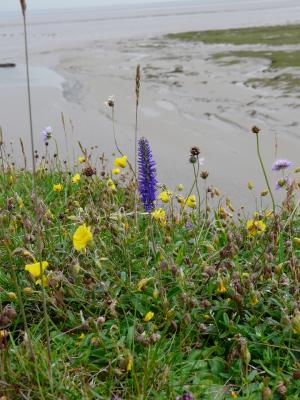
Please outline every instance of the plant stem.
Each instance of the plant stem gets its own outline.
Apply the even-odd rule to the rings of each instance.
[[[275,217],[275,211],[276,205],[275,207],[275,202],[271,188],[269,182],[266,171],[264,165],[261,155],[260,150],[259,139],[259,135],[260,134],[256,133],[256,137],[257,151],[258,156],[262,169],[265,179],[270,195],[272,203],[273,213]]]

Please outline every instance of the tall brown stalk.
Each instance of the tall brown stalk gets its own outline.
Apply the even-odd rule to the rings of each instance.
[[[49,330],[47,309],[45,288],[44,287],[44,275],[42,265],[42,251],[43,247],[42,240],[42,233],[39,208],[37,193],[36,172],[36,161],[34,153],[34,144],[33,123],[32,112],[31,91],[30,82],[29,65],[28,48],[27,27],[26,14],[27,6],[25,0],[20,0],[23,18],[24,36],[25,57],[26,65],[27,94],[28,98],[28,110],[30,126],[30,140],[31,144],[32,166],[33,173],[32,176],[33,192],[35,212],[35,217],[36,221],[38,249],[40,266],[40,271],[41,283],[43,299],[43,312],[44,316],[45,330],[47,342],[47,347],[49,370],[50,383],[52,387],[52,373],[51,350]]]

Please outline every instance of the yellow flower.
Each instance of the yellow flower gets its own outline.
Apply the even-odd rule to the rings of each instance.
[[[168,203],[170,201],[171,195],[172,193],[168,191],[164,191],[162,192],[158,195],[158,199],[159,199],[164,203]]]
[[[192,196],[187,197],[185,202],[188,207],[194,209],[196,208],[196,196],[194,195],[190,195]]]
[[[232,399],[237,399],[238,397],[239,396],[235,393],[237,392],[232,391],[231,390],[230,395]]]
[[[47,261],[43,261],[41,262],[42,263],[38,262],[31,264],[26,264],[25,266],[25,270],[29,272],[34,278],[38,278],[40,275],[41,269],[41,265],[42,267],[43,272],[48,266],[49,265]]]
[[[220,279],[218,282],[217,292],[219,293],[223,293],[227,292],[227,288],[225,287],[223,279]]]
[[[125,168],[127,164],[127,156],[123,155],[125,156],[120,157],[115,159],[114,164],[116,167]]]
[[[77,228],[73,236],[73,245],[76,250],[79,251],[83,249],[87,246],[88,242],[92,240],[93,236],[91,232],[90,227],[87,227],[85,223]]]
[[[45,287],[49,286],[49,282],[47,277],[45,276],[43,276],[43,286]],[[42,281],[41,279],[37,279],[35,283],[37,285],[41,285]]]
[[[248,219],[247,224],[248,236],[254,236],[258,234],[262,234],[265,230],[266,229],[266,225],[263,221],[249,220]]]
[[[249,190],[253,190],[254,186],[253,182],[251,181],[249,181],[247,185],[247,186]]]
[[[154,278],[145,278],[143,279],[142,279],[138,282],[137,287],[138,291],[142,291],[149,281],[150,281]]]
[[[130,355],[129,355],[127,363],[127,367],[126,368],[127,372],[130,372],[132,370],[133,364],[133,357]]]
[[[61,192],[63,189],[63,185],[61,184],[54,184],[53,187],[53,191],[56,192]]]
[[[162,208],[158,208],[153,211],[152,210],[151,216],[152,216],[154,220],[158,221],[161,225],[166,225],[166,214],[165,212]]]
[[[112,191],[116,191],[116,187],[115,184],[112,179],[108,179],[107,184],[108,188]]]
[[[150,311],[145,315],[144,320],[145,322],[149,322],[154,316],[154,312]]]
[[[115,168],[113,169],[112,170],[112,174],[115,175],[120,174],[120,169],[119,168]]]
[[[250,302],[252,306],[254,306],[259,303],[259,301],[256,295],[254,295],[254,298],[253,296]]]
[[[265,212],[265,217],[267,218],[271,218],[273,215],[273,211],[271,210],[269,210]]]
[[[84,163],[85,163],[85,157],[81,156],[80,157],[79,155],[78,160],[81,164]]]
[[[75,184],[79,183],[79,182],[81,178],[79,173],[75,174],[72,178],[72,183]]]
[[[76,346],[80,346],[81,342],[85,337],[86,335],[84,333],[80,333],[82,334],[78,337],[78,341],[76,342]]]

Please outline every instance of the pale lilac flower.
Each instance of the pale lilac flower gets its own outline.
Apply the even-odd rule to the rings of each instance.
[[[51,126],[49,126],[45,128],[41,133],[42,140],[45,142],[50,140],[52,138],[53,130]]]
[[[272,168],[273,171],[279,171],[290,167],[290,166],[294,164],[288,160],[282,159],[278,159],[280,160],[276,160],[273,165]]]
[[[276,190],[278,190],[290,185],[291,185],[291,178],[289,177],[284,177],[280,179],[276,182],[275,189]]]

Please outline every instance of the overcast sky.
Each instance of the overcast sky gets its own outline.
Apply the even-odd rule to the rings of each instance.
[[[62,8],[87,6],[102,6],[106,5],[127,4],[133,3],[138,4],[159,2],[163,2],[160,0],[27,0],[28,9],[36,10],[54,8]],[[20,0],[0,0],[0,11],[15,11],[19,10],[20,4]],[[173,0],[163,0],[164,2]]]

